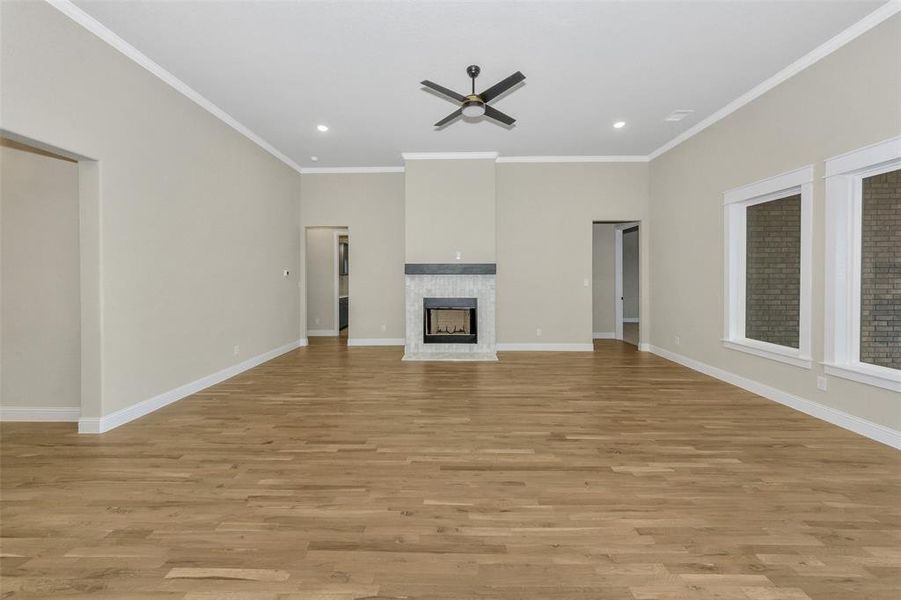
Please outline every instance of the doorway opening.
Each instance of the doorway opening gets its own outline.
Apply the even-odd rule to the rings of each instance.
[[[0,346],[0,421],[78,421],[80,432],[94,433],[101,414],[100,374],[100,235],[99,172],[97,160],[0,129],[0,163],[2,187],[0,206],[2,228],[0,321],[3,329]]]
[[[639,241],[639,223],[631,221],[597,221],[592,223],[592,339],[597,340],[619,340],[638,347],[640,338]]]
[[[307,227],[305,231],[305,276],[307,328],[307,336],[313,338],[332,338],[346,344],[350,325],[349,311],[350,293],[350,238],[349,229],[345,226],[333,226],[331,227]]]

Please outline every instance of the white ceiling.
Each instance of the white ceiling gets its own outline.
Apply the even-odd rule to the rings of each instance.
[[[555,155],[646,155],[878,8],[884,1],[681,1],[659,2],[483,1],[479,2],[333,1],[272,2],[75,0],[78,6],[303,167],[400,166],[402,152],[463,151],[497,151],[506,156]],[[423,90],[418,83],[425,78],[460,92],[467,92],[466,66],[474,62],[483,68],[476,88],[483,89],[519,69],[528,77],[522,86],[491,103],[518,121],[509,129],[490,121],[456,122],[439,131],[431,125],[457,108],[449,101]],[[663,121],[674,109],[693,109],[695,114],[677,124]],[[617,119],[628,122],[621,130],[611,128]],[[331,128],[324,135],[315,129],[322,122]]]

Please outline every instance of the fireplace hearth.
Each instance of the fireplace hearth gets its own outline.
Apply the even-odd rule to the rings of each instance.
[[[423,343],[430,344],[478,344],[478,298],[428,298],[423,298]]]

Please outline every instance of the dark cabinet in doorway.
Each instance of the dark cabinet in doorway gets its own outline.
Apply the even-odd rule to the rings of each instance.
[[[348,319],[349,297],[343,297],[339,299],[339,330],[342,330],[348,327]]]

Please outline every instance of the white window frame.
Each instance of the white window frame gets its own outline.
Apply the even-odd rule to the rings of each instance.
[[[727,348],[807,369],[811,368],[811,304],[812,274],[811,259],[813,166],[809,165],[802,168],[724,192],[725,285],[724,296],[725,301],[723,345]],[[747,338],[745,328],[746,306],[746,213],[749,206],[797,195],[801,195],[801,235],[799,321],[799,348],[794,348]]]
[[[901,136],[829,159],[825,162],[826,200],[826,276],[824,369],[827,374],[895,391],[901,391],[901,370],[860,362],[860,351],[862,236],[862,182],[865,178],[901,168]]]

